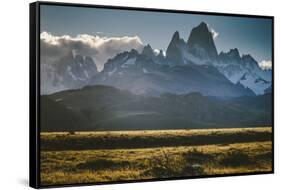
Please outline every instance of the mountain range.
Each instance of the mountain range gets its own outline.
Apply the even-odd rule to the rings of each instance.
[[[217,98],[205,96],[197,92],[186,94],[177,95],[177,94],[166,93],[159,96],[149,96],[137,95],[127,90],[121,90],[110,86],[97,85],[93,86],[87,86],[80,89],[63,91],[49,95],[44,95],[40,97],[41,115],[41,131],[82,131],[105,130],[133,130],[156,129],[181,129],[204,128],[247,127],[266,126],[270,126],[272,122],[271,112],[272,102],[270,93],[252,97],[246,96],[223,100]]]
[[[218,53],[216,47],[213,37],[206,23],[202,22],[191,30],[190,34],[187,40],[182,39],[177,31],[173,35],[171,40],[167,48],[165,55],[162,50],[157,54],[149,44],[145,46],[141,52],[134,50],[123,52],[107,60],[102,71],[98,72],[93,58],[80,55],[75,55],[71,52],[64,57],[57,60],[52,64],[43,64],[41,67],[41,94],[49,94],[63,90],[72,89],[77,89],[87,85],[107,85],[131,91],[136,94],[158,96],[164,93],[186,94],[187,93],[198,92],[205,96],[234,97],[262,95],[270,89],[272,77],[271,70],[262,70],[258,65],[257,61],[250,55],[240,55],[238,48],[231,49],[227,52],[222,52]]]
[[[241,55],[236,47],[226,52],[218,52],[212,35],[206,23],[202,22],[198,26],[193,28],[187,40],[182,39],[177,31],[173,34],[165,54],[161,49],[157,54],[150,44],[145,45],[141,52],[133,49],[119,53],[106,61],[102,70],[98,72],[94,58],[70,52],[49,64],[41,64],[41,95],[40,99],[41,131],[82,131],[105,130],[130,130],[163,129],[219,128],[232,127],[249,127],[268,126],[272,125],[272,77],[271,70],[262,70],[255,59],[250,55]]]

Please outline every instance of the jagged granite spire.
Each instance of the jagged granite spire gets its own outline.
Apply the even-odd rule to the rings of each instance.
[[[186,44],[183,39],[180,38],[179,33],[177,30],[173,35],[171,41],[168,46],[166,53],[166,58],[169,63],[170,61],[170,64],[181,65],[185,64],[184,63],[183,55],[182,55],[186,48]]]
[[[193,28],[188,39],[187,44],[189,49],[192,54],[200,58],[204,59],[208,58],[212,60],[214,60],[216,59],[218,55],[217,51],[213,38],[212,33],[209,31],[208,26],[205,22],[201,22],[197,27]]]
[[[222,63],[228,64],[229,63],[234,63],[232,62],[240,63],[242,62],[242,58],[241,57],[238,49],[236,48],[232,48],[234,49],[231,49],[227,52],[220,52],[219,56],[217,57],[219,58],[218,61]]]
[[[146,56],[150,58],[156,57],[155,56],[154,51],[153,50],[150,45],[151,44],[147,44],[146,47],[145,45],[141,54]]]
[[[171,42],[172,41],[176,41],[174,42],[179,41],[180,37],[179,36],[179,32],[177,30],[173,35]]]

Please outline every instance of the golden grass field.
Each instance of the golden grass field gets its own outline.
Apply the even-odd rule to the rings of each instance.
[[[41,185],[51,185],[81,183],[92,183],[114,181],[150,179],[160,178],[179,177],[225,174],[261,172],[268,172],[272,171],[272,135],[271,127],[257,128],[219,129],[183,130],[131,131],[93,132],[77,132],[73,135],[66,132],[57,133],[41,133],[41,157],[40,161],[41,177]]]

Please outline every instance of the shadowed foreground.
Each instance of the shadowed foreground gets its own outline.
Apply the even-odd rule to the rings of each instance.
[[[126,180],[135,180],[160,178],[225,174],[260,172],[267,172],[272,171],[272,150],[271,127],[265,127],[263,128],[216,129],[188,130],[135,131],[109,132],[76,132],[75,134],[63,133],[41,133],[41,181],[42,185],[66,184],[79,183],[89,183]]]

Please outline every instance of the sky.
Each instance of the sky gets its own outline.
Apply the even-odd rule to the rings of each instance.
[[[209,29],[214,32],[214,39],[218,52],[224,51],[225,52],[232,48],[238,48],[241,54],[251,54],[258,62],[267,61],[271,62],[272,42],[271,19],[222,16],[201,15],[195,14],[172,13],[137,11],[107,9],[79,7],[72,7],[48,5],[41,5],[41,32],[45,31],[55,36],[69,35],[74,37],[80,34],[96,35],[102,37],[114,37],[137,36],[145,46],[148,42],[153,48],[158,49],[166,50],[174,32],[179,30],[180,37],[187,41],[189,35],[192,28],[198,25],[203,21],[209,25]]]

